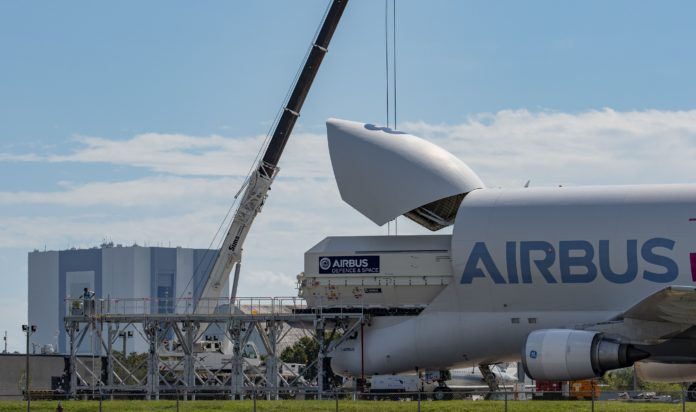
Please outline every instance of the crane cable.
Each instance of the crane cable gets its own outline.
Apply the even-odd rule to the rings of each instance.
[[[393,2],[392,6],[393,10],[392,16],[393,18],[392,27],[393,31],[392,36],[393,45],[392,49],[393,57],[393,101],[394,111],[393,109],[394,121],[394,129],[397,130],[397,71],[396,48],[396,0],[392,0]]]
[[[389,0],[385,0],[384,22],[385,46],[385,69],[386,79],[385,83],[386,87],[386,125],[389,129],[390,121],[390,74],[391,77],[393,97],[392,101],[393,107],[393,120],[394,130],[397,130],[397,83],[396,44],[396,0],[391,0],[392,12],[392,61],[391,72],[389,62],[390,58],[389,49]],[[398,236],[398,215],[394,220],[395,229],[394,234]],[[391,235],[391,221],[389,221],[387,227],[388,231],[388,235]]]
[[[385,74],[386,78],[385,82],[386,90],[386,125],[388,129],[390,122],[390,101],[389,97],[390,93],[390,81],[389,58],[389,39],[388,32],[389,0],[385,0],[384,4],[385,8],[384,15],[385,57]]]
[[[393,45],[392,49],[393,57],[393,102],[394,108],[393,112],[394,118],[394,130],[398,130],[397,127],[397,72],[396,49],[396,0],[392,0],[392,7],[393,11],[392,16],[393,20],[392,25],[393,32],[392,37]],[[398,235],[398,216],[394,219],[395,227],[395,235]]]

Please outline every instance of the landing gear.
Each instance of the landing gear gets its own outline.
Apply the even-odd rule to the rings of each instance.
[[[696,382],[694,382],[689,385],[687,389],[687,394],[686,396],[688,401],[692,402],[696,402]]]
[[[443,381],[439,386],[434,389],[433,394],[433,400],[452,400],[453,396],[452,389],[447,386],[446,386]]]
[[[449,400],[453,399],[452,389],[446,385],[446,381],[451,380],[451,374],[449,370],[431,370],[429,371],[425,371],[424,375],[424,379],[428,384],[432,383],[437,382],[438,386],[433,389],[432,396],[432,400]]]
[[[489,388],[489,392],[486,394],[485,399],[490,400],[499,389],[498,381],[496,376],[491,370],[489,365],[480,365],[479,368],[483,378]]]

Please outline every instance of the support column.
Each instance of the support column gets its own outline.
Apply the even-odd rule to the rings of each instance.
[[[108,340],[107,345],[107,352],[106,356],[107,362],[107,382],[105,382],[108,387],[111,393],[111,397],[113,400],[113,366],[114,362],[113,357],[113,343],[114,339],[117,334],[118,328],[114,329],[113,324],[109,323],[107,336]]]
[[[318,399],[323,399],[324,392],[326,388],[324,388],[325,375],[324,366],[324,359],[326,354],[325,347],[325,332],[324,319],[320,318],[315,321],[315,328],[318,345],[319,347],[317,363],[317,377]]]
[[[77,360],[76,339],[76,330],[78,326],[76,322],[70,322],[68,327],[69,341],[70,351],[69,374],[70,380],[69,387],[69,391],[70,399],[76,399],[77,385],[76,364]]]
[[[268,356],[266,360],[266,365],[267,399],[272,400],[277,400],[279,391],[278,384],[278,368],[279,364],[277,350],[277,342],[283,325],[274,320],[272,321],[267,321],[266,325],[268,341]]]
[[[489,365],[480,365],[479,368],[483,378],[489,388],[489,392],[488,397],[495,392],[499,391],[499,387],[497,379],[495,375],[491,370]]]
[[[184,394],[184,400],[187,400],[189,391],[193,390],[195,386],[195,373],[194,350],[194,342],[198,329],[198,325],[193,322],[184,322],[185,334],[185,341],[182,347],[184,350],[184,381],[185,385]]]
[[[231,394],[233,399],[243,399],[244,395],[244,376],[243,365],[244,361],[242,355],[242,341],[241,336],[243,323],[239,321],[234,321],[229,323],[229,332],[232,342],[233,348],[233,355],[231,373]]]
[[[157,350],[158,346],[158,324],[155,322],[144,322],[144,329],[149,342],[148,362],[147,363],[147,386],[146,399],[150,400],[154,399],[159,400],[159,375],[158,366],[159,362]]]

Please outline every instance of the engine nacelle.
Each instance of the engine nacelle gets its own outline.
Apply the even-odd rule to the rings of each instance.
[[[671,383],[692,382],[696,381],[696,364],[672,364],[652,362],[636,362],[635,367],[636,373],[640,379],[651,382],[664,382]]]
[[[529,334],[525,342],[522,360],[525,371],[532,379],[541,380],[579,380],[602,376],[605,371],[630,366],[638,360],[645,359],[649,354],[630,345],[622,344],[603,338],[601,334],[596,332],[566,329],[548,329],[535,331]]]

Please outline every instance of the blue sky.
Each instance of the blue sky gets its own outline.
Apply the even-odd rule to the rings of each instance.
[[[26,314],[26,257],[29,250],[93,246],[105,238],[119,242],[206,247],[238,188],[291,83],[328,2],[304,1],[116,2],[3,2],[0,6],[0,254],[6,287],[0,290],[1,318],[0,331],[9,330],[12,348],[21,348],[18,319]],[[693,181],[692,155],[696,152],[696,97],[695,2],[419,1],[397,0],[397,59],[398,115],[400,128],[435,141],[467,161],[489,185],[555,184],[663,183]],[[293,295],[294,276],[302,270],[302,252],[329,234],[386,234],[339,200],[326,154],[323,122],[328,116],[384,124],[385,120],[384,1],[350,0],[281,164],[281,175],[249,239],[242,292],[247,295]],[[420,229],[405,222],[400,227],[404,233],[420,233]]]

